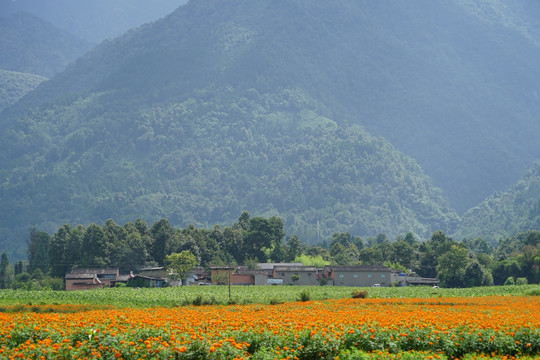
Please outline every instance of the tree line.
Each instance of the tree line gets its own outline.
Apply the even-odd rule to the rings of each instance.
[[[194,256],[197,265],[204,267],[238,264],[252,265],[258,262],[301,262],[305,265],[369,265],[384,264],[400,271],[414,273],[424,277],[438,277],[444,287],[465,287],[540,282],[540,231],[528,231],[500,240],[495,248],[482,238],[455,240],[438,230],[427,241],[419,241],[411,232],[392,241],[384,233],[364,240],[347,232],[333,234],[330,239],[314,245],[306,245],[297,235],[286,236],[282,219],[275,217],[253,217],[244,211],[233,225],[224,227],[216,225],[209,229],[199,228],[192,225],[179,229],[172,227],[167,219],[160,219],[150,226],[144,221],[139,219],[121,226],[110,219],[101,226],[92,222],[86,227],[79,225],[73,227],[68,224],[62,225],[51,237],[48,233],[31,228],[28,244],[28,262],[18,261],[13,267],[4,252],[0,265],[0,287],[61,288],[64,276],[74,268],[109,267],[119,268],[121,273],[126,273],[150,266],[165,266],[170,255],[186,252]]]

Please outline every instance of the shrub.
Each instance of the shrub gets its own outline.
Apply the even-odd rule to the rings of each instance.
[[[536,288],[532,289],[530,291],[526,292],[526,295],[533,296],[540,296],[540,288]]]
[[[520,277],[516,279],[515,284],[518,285],[527,285],[528,283],[528,282],[527,278],[523,277]]]
[[[308,290],[304,290],[300,292],[298,300],[303,302],[312,300],[311,299],[311,295],[309,291]]]
[[[511,276],[509,277],[508,277],[504,283],[504,285],[515,285],[515,282],[512,276]]]
[[[352,296],[352,298],[368,298],[368,292],[365,290],[356,290],[358,291],[353,291]]]
[[[272,298],[269,303],[272,305],[275,305],[284,303],[285,302],[281,300],[276,298]]]

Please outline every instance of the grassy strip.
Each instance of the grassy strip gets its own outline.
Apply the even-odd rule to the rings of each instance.
[[[515,286],[484,287],[461,289],[434,289],[430,287],[378,288],[369,288],[305,286],[232,286],[231,291],[231,298],[227,286],[199,286],[153,289],[114,288],[79,291],[36,291],[14,290],[0,290],[0,306],[29,305],[78,304],[98,305],[120,307],[144,308],[155,307],[170,307],[190,305],[223,304],[250,304],[254,303],[271,304],[296,301],[303,299],[318,300],[350,298],[354,292],[365,291],[370,298],[422,298],[445,297],[474,297],[498,295],[525,295],[538,296],[540,289],[539,285]]]

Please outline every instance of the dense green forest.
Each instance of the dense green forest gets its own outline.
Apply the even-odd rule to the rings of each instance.
[[[348,232],[366,238],[383,232],[392,238],[409,232],[424,240],[438,230],[464,238],[482,237],[492,243],[523,230],[537,230],[534,216],[524,222],[525,211],[517,210],[512,224],[492,220],[484,233],[469,212],[459,228],[460,214],[497,190],[508,189],[540,155],[535,134],[540,133],[538,93],[540,42],[538,35],[539,8],[529,0],[521,0],[511,5],[473,0],[393,2],[299,0],[270,2],[261,0],[202,0],[188,2],[166,17],[105,41],[0,114],[0,247],[16,260],[25,257],[27,229],[33,227],[51,233],[64,223],[102,223],[111,217],[123,223],[137,217],[151,223],[165,217],[174,227],[228,225],[245,209],[257,216],[282,218],[286,233],[296,234],[310,244],[315,243],[319,223],[323,239],[329,240],[334,233]]]
[[[41,76],[31,74],[2,70],[0,70],[0,111],[17,101],[30,91],[35,89],[39,84],[47,79]]]
[[[481,236],[492,241],[531,229],[540,229],[540,161],[537,161],[524,175],[519,181],[504,192],[496,192],[480,204],[467,212],[463,216],[455,236],[459,238],[468,237],[477,237]]]
[[[400,271],[414,272],[425,277],[438,277],[443,287],[467,287],[489,285],[540,283],[540,231],[530,231],[503,239],[494,247],[481,238],[469,239],[459,242],[449,237],[442,231],[435,231],[427,241],[421,242],[411,233],[399,236],[393,241],[382,233],[364,240],[347,232],[333,234],[329,242],[312,245],[308,245],[295,235],[286,236],[282,219],[275,217],[253,217],[244,211],[233,225],[224,227],[216,225],[208,229],[190,225],[184,228],[173,228],[167,219],[161,219],[149,226],[142,219],[120,226],[109,218],[102,226],[92,223],[86,227],[79,225],[73,227],[68,224],[62,226],[51,236],[45,232],[32,228],[28,242],[28,263],[18,262],[13,266],[4,252],[0,266],[0,288],[14,287],[18,288],[61,287],[63,276],[74,268],[83,267],[118,267],[123,274],[148,266],[165,266],[168,254],[191,253],[197,265],[205,267],[235,264],[254,264],[258,262],[300,262],[310,266],[339,265],[369,265],[384,264]]]
[[[121,89],[144,93],[144,102],[183,101],[198,90],[211,86],[243,90],[253,88],[262,93],[279,91],[285,88],[298,88],[326,106],[328,117],[342,125],[359,124],[372,134],[385,137],[398,149],[413,157],[446,193],[453,207],[462,212],[477,204],[494,191],[507,188],[540,154],[534,135],[540,131],[535,115],[539,110],[537,83],[533,80],[540,76],[537,59],[540,53],[536,31],[540,15],[531,1],[523,1],[527,11],[513,12],[506,5],[491,3],[480,9],[466,5],[480,1],[427,1],[384,3],[337,1],[331,3],[302,0],[277,2],[235,0],[225,3],[217,1],[193,1],[181,7],[165,18],[102,44],[21,105],[24,109],[90,92]],[[527,20],[522,13],[539,15]],[[498,15],[487,19],[489,13]]]
[[[288,90],[277,94],[260,94],[253,89],[236,99],[225,89],[211,96],[209,91],[180,103],[156,106],[130,111],[113,92],[109,92],[76,101],[68,106],[56,106],[43,113],[38,122],[32,114],[24,118],[28,136],[16,131],[15,127],[7,128],[2,137],[21,148],[2,146],[4,161],[12,163],[16,170],[7,173],[1,210],[14,214],[2,224],[7,234],[11,222],[30,217],[48,231],[54,231],[55,221],[64,223],[76,218],[99,222],[114,216],[121,221],[128,221],[133,212],[145,220],[165,216],[173,225],[227,223],[245,208],[259,215],[282,215],[288,232],[297,233],[312,242],[316,239],[316,225],[319,220],[325,237],[341,229],[367,236],[385,231],[392,236],[410,231],[427,238],[436,229],[450,230],[457,222],[457,215],[447,204],[440,191],[434,187],[415,162],[397,151],[385,140],[371,136],[358,127],[343,128],[317,112],[317,106],[299,91]],[[107,101],[99,116],[94,114],[96,101]],[[23,153],[31,154],[31,164],[17,161]]]
[[[49,78],[64,70],[66,66],[91,48],[91,44],[74,36],[69,33],[54,26],[29,13],[18,13],[6,18],[0,17],[0,69],[35,74]]]

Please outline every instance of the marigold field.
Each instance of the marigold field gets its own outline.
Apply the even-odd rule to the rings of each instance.
[[[100,305],[4,305],[0,314],[0,358],[63,359],[281,359],[410,359],[495,358],[500,359],[519,358],[540,359],[540,296],[483,296],[477,297],[386,298],[324,300],[268,304],[187,306],[140,308],[123,308]]]

